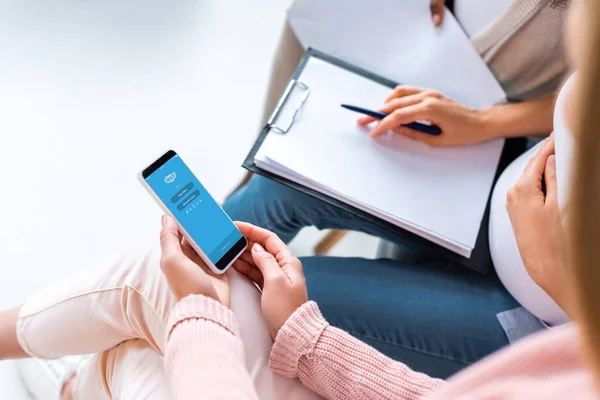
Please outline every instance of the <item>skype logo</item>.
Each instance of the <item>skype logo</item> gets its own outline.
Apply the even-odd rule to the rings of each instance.
[[[175,181],[176,177],[176,173],[174,172],[173,172],[169,174],[164,178],[165,183],[169,184]]]

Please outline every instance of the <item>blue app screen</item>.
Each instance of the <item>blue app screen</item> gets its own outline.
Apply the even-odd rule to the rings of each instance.
[[[175,155],[145,179],[152,189],[169,209],[182,226],[209,258],[214,265],[241,239],[242,235],[233,223],[200,183],[179,156]]]

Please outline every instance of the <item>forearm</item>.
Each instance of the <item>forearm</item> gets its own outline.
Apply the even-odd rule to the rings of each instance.
[[[543,136],[552,132],[553,128],[553,119],[555,99],[555,95],[553,94],[538,99],[519,103],[492,106],[480,110],[482,118],[483,134],[489,140],[502,137]]]
[[[244,362],[243,346],[237,335],[237,329],[232,312],[217,302],[204,296],[189,296],[178,303],[171,315],[168,328],[170,332],[165,353],[165,367],[174,400],[197,399],[200,393],[203,399],[258,399]]]
[[[376,398],[415,399],[420,398],[438,389],[444,382],[413,371],[405,365],[389,358],[337,328],[330,327],[323,318],[314,302],[308,302],[292,315],[278,334],[271,356],[271,367],[280,374],[289,377],[297,377],[308,387],[328,399],[353,399]]]

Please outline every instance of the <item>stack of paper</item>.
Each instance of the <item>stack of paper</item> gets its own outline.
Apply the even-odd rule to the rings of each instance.
[[[339,107],[342,102],[370,108],[377,107],[390,92],[389,88],[316,58],[310,58],[298,80],[310,87],[311,93],[288,134],[269,133],[254,160],[257,166],[347,203],[428,239],[461,255],[469,257],[475,243],[503,145],[503,139],[473,146],[456,148],[434,148],[391,133],[376,140],[369,138],[366,130],[356,125],[358,115]],[[285,125],[297,102],[297,98],[291,97],[275,123]],[[297,90],[291,96],[302,96]]]

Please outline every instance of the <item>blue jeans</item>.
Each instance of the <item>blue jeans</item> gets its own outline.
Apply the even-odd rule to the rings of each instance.
[[[310,298],[315,301],[330,324],[344,330],[389,356],[405,363],[413,369],[435,377],[445,378],[508,344],[508,340],[496,317],[497,313],[515,308],[520,306],[504,288],[495,274],[483,276],[451,262],[437,259],[403,261],[329,257],[303,257],[302,261]],[[254,175],[249,183],[225,201],[224,208],[233,219],[249,222],[275,232],[286,242],[290,242],[302,227],[313,226],[322,229],[342,229],[360,231],[402,244],[403,240],[378,226],[319,200],[259,176]]]

